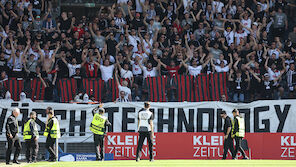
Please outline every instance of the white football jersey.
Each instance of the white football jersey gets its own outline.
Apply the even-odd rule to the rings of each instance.
[[[143,109],[142,111],[141,109],[138,115],[139,127],[138,131],[141,132],[147,132],[151,131],[151,127],[149,123],[151,119],[152,121],[153,119],[153,113],[148,109]]]

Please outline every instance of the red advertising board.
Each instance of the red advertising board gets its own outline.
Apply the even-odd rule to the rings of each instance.
[[[201,133],[155,133],[153,152],[155,159],[221,159],[223,154],[223,145],[224,137],[222,133]],[[245,139],[247,139],[249,150],[246,150],[246,154],[253,159],[296,159],[296,133],[247,133]],[[138,133],[108,133],[105,142],[105,153],[114,153],[114,159],[135,159],[138,139]],[[147,141],[145,140],[142,152],[142,159],[148,159],[149,155]],[[241,158],[240,152],[237,157]],[[230,159],[230,154],[227,155]]]

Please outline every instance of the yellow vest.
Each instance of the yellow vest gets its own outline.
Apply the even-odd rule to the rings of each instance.
[[[90,130],[95,134],[102,135],[104,135],[105,123],[107,119],[108,118],[97,113],[94,116],[90,126]]]
[[[23,135],[23,139],[26,140],[30,140],[32,137],[32,133],[35,133],[37,138],[39,136],[38,131],[36,125],[35,126],[34,128],[33,126],[34,132],[31,132],[30,125],[30,121],[31,123],[32,119],[29,119],[24,125]]]
[[[50,137],[53,138],[60,138],[60,129],[58,121],[54,116],[50,121],[53,121],[53,125],[50,131],[48,126],[47,125],[45,131],[43,135],[47,137],[49,133],[50,135]]]
[[[245,135],[245,123],[244,118],[243,118],[239,116],[234,117],[238,120],[238,129],[239,129],[236,133],[232,133],[232,137],[236,137],[234,136],[240,137],[244,137]],[[235,119],[233,119],[232,123],[233,129],[232,127],[232,132],[234,131],[235,127],[234,128],[235,124]]]

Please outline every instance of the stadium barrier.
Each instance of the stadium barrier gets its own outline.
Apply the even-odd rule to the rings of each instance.
[[[295,159],[296,139],[296,129],[295,125],[296,111],[296,100],[272,100],[270,101],[258,101],[250,103],[240,104],[220,102],[216,101],[209,102],[157,103],[151,103],[151,109],[154,113],[154,121],[156,136],[155,144],[156,152],[156,158],[161,159],[171,158],[176,159],[183,159],[208,158],[212,159],[219,158],[217,152],[219,147],[219,156],[222,150],[221,143],[223,121],[220,117],[220,111],[225,110],[231,118],[232,116],[231,112],[233,108],[238,108],[244,117],[249,147],[252,158],[275,159]],[[93,142],[92,134],[89,129],[90,124],[93,116],[91,110],[99,105],[93,104],[38,103],[34,102],[30,103],[10,102],[1,99],[0,104],[0,142],[6,141],[5,132],[5,122],[14,107],[20,107],[21,115],[18,117],[20,130],[31,111],[35,111],[38,117],[37,122],[40,133],[44,132],[46,117],[45,109],[49,106],[53,107],[60,122],[62,136],[59,143],[89,143]],[[104,103],[106,115],[112,124],[108,129],[108,136],[106,142],[106,148],[111,147],[120,150],[122,146],[129,145],[132,139],[132,145],[136,145],[137,113],[143,106],[143,103],[112,103]],[[119,151],[114,154],[114,159],[121,158]],[[193,156],[195,151],[200,151],[199,157]],[[41,143],[45,142],[45,138],[41,136],[40,141]],[[217,148],[203,148],[214,145]],[[194,147],[201,147],[200,150],[194,150]],[[211,156],[215,150],[217,156]],[[115,135],[122,136],[119,138],[113,136]],[[111,148],[105,150],[110,152]],[[213,144],[207,146],[209,142]],[[199,138],[200,135],[205,136]],[[214,143],[218,143],[217,147]],[[113,140],[117,141],[114,144]]]
[[[155,159],[222,159],[223,155],[223,147],[224,135],[221,133],[195,132],[189,132],[187,133],[156,133],[154,141],[153,152]],[[248,144],[245,151],[247,156],[252,159],[275,159],[296,160],[296,133],[247,133],[245,138]],[[136,133],[108,133],[105,142],[105,152],[109,154],[113,154],[115,160],[122,160],[135,159],[137,146],[138,134]],[[148,145],[145,141],[142,151],[142,159],[149,159]],[[239,151],[238,158],[243,158]],[[231,155],[229,150],[228,158],[231,159]]]
[[[168,101],[168,91],[172,90],[176,91],[176,101],[182,102],[185,101],[190,102],[213,101],[219,101],[222,94],[225,95],[228,100],[227,89],[227,73],[216,73],[214,74],[201,74],[195,77],[188,75],[178,75],[171,78],[166,76],[150,77],[145,78],[142,85],[143,93],[147,93],[149,101],[156,102],[164,102]],[[101,79],[93,78],[76,79],[72,78],[64,78],[57,81],[57,91],[60,98],[60,102],[69,102],[74,99],[75,95],[82,92],[94,97],[96,101],[115,101],[119,96],[118,86],[114,78],[105,82]],[[38,100],[44,100],[45,92],[45,88],[40,79],[26,79],[26,80],[15,78],[11,78],[8,80],[4,81],[4,89],[10,91],[13,100],[19,100],[19,95],[23,90],[31,100],[35,101]],[[128,83],[128,87],[132,88],[131,82],[127,79]],[[119,81],[122,82],[124,78]]]

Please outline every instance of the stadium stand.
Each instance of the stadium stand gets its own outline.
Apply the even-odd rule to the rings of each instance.
[[[129,101],[142,101],[147,100],[159,102],[170,101],[188,101],[192,102],[225,100],[235,102],[248,102],[260,99],[274,99],[295,98],[296,80],[295,64],[296,38],[295,1],[291,0],[182,0],[120,0],[116,1],[92,0],[59,1],[31,0],[27,1],[11,0],[1,0],[0,19],[1,26],[0,35],[1,42],[0,65],[0,98],[4,98],[8,90],[13,100],[19,100],[21,91],[34,101],[74,102],[83,101],[83,94],[89,100],[107,102],[116,100],[122,91],[125,99],[131,94]],[[68,5],[91,8],[93,16],[75,11],[62,11]],[[116,70],[120,79],[120,86],[115,79]],[[127,86],[124,85],[123,80],[127,80]]]

